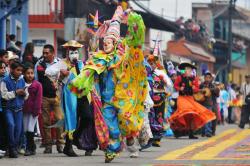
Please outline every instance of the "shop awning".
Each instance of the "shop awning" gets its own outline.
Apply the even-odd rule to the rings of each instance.
[[[149,28],[151,28],[164,31],[173,32],[173,33],[177,31],[178,31],[179,27],[175,22],[165,19],[164,18],[154,14],[147,12],[147,13],[140,11],[135,11],[138,13],[142,16],[146,27]]]
[[[177,41],[169,41],[167,47],[167,53],[170,54],[190,59],[196,61],[207,62],[214,63],[216,60],[214,56],[206,51],[206,50],[199,45],[194,43],[189,42],[184,39],[181,39]]]

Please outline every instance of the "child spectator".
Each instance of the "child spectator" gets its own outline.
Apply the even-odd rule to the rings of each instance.
[[[5,152],[7,149],[7,136],[6,123],[3,110],[4,109],[3,106],[1,99],[1,95],[0,98],[0,157],[2,157],[5,153]],[[4,77],[6,72],[5,69],[5,63],[1,61],[0,62],[0,81],[1,83]]]
[[[25,67],[24,71],[25,87],[27,87],[27,92],[28,90],[29,95],[28,99],[24,102],[23,113],[23,121],[24,131],[26,135],[27,143],[26,147],[25,156],[35,155],[36,153],[36,146],[34,140],[34,134],[35,126],[37,122],[38,118],[38,116],[41,112],[42,90],[42,86],[38,81],[34,80],[34,69],[32,64],[27,64]]]
[[[8,51],[4,50],[5,49],[0,49],[0,61],[4,63],[5,63],[6,67],[7,66],[9,62],[8,55]]]
[[[22,129],[23,124],[22,126],[23,115],[22,110],[25,98],[29,95],[25,92],[25,82],[22,76],[22,72],[23,68],[22,64],[19,62],[13,62],[10,67],[10,74],[7,75],[3,80],[0,87],[2,98],[6,100],[6,104],[5,117],[7,124],[8,135],[9,151],[9,157],[12,158],[16,158],[18,157],[17,148],[19,144],[20,137]]]

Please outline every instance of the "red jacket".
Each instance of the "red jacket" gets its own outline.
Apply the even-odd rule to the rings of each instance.
[[[193,85],[184,85],[186,84],[182,83],[182,80],[183,82],[182,77],[187,77],[184,75],[180,76],[178,76],[175,81],[174,86],[175,90],[180,92],[181,87],[185,87],[183,88],[190,86],[191,86],[193,93],[195,93],[199,91],[199,81],[198,77],[194,77],[192,78],[193,80],[191,84]]]
[[[25,102],[23,108],[23,112],[26,113],[30,113],[34,116],[38,116],[41,112],[42,100],[42,86],[38,81],[34,80],[30,86],[28,88],[29,97],[28,98]]]

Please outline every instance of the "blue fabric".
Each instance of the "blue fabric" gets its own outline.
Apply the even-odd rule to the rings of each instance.
[[[6,110],[5,112],[5,116],[8,130],[8,134],[9,148],[11,148],[13,149],[18,147],[21,134],[22,130],[23,122],[23,113],[22,111],[14,112],[10,110]]]
[[[109,131],[109,138],[110,138],[109,142],[110,142],[108,147],[107,150],[108,154],[110,151],[110,153],[115,152],[119,152],[121,149],[121,140],[120,136],[121,134],[120,132],[116,110],[113,106],[106,104],[105,104],[102,109],[102,113],[105,121],[108,127]]]
[[[111,105],[112,101],[112,98],[114,94],[114,90],[115,84],[113,80],[113,70],[105,70],[104,72],[99,75],[99,82],[95,82],[95,88],[101,97],[102,98],[103,106],[101,111],[104,118],[106,124],[107,124],[109,131],[109,145],[106,150],[106,153],[115,153],[120,151],[121,149],[121,132],[119,128],[118,117],[117,115],[118,111],[115,107]]]
[[[69,78],[66,84],[63,85],[62,92],[61,100],[62,104],[62,108],[64,112],[65,120],[65,130],[68,132],[72,132],[76,129],[77,121],[77,96],[72,93],[68,88],[68,84],[77,76],[76,73],[70,72]],[[83,68],[83,64],[80,60],[78,63],[79,70],[81,70]]]
[[[14,79],[12,79],[10,74],[3,79],[3,80],[6,84],[6,87],[9,92],[12,91],[16,91],[18,89],[23,89],[25,86],[25,82],[23,78],[19,78],[16,82]],[[16,96],[15,98],[7,101],[7,105],[6,109],[8,110],[17,111],[22,110],[22,109],[24,102],[24,97],[20,96]]]
[[[202,134],[205,135],[211,135],[212,133],[212,122],[209,122],[206,124],[205,125],[202,129]],[[211,111],[212,109],[212,107],[206,107],[207,109]]]
[[[170,104],[167,105],[167,110],[165,114],[167,114],[165,116],[166,118],[170,118],[170,116],[171,116],[173,111],[171,106],[170,105]],[[165,136],[173,136],[174,134],[171,128],[169,127],[165,132]],[[168,99],[169,103],[170,102],[171,98],[170,96]]]

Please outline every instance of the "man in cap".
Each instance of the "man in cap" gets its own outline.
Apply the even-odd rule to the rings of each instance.
[[[209,110],[213,111],[216,115],[216,98],[219,97],[219,89],[216,89],[213,83],[213,76],[211,72],[210,71],[206,71],[204,75],[204,81],[200,86],[201,91],[203,91],[205,98],[205,100],[200,102],[201,104]],[[215,122],[210,122],[203,127],[202,132],[202,136],[210,137],[215,134],[215,130],[212,129],[216,126],[213,127],[213,123]],[[206,92],[208,93],[206,96]],[[214,120],[215,121],[216,124],[216,120]]]

